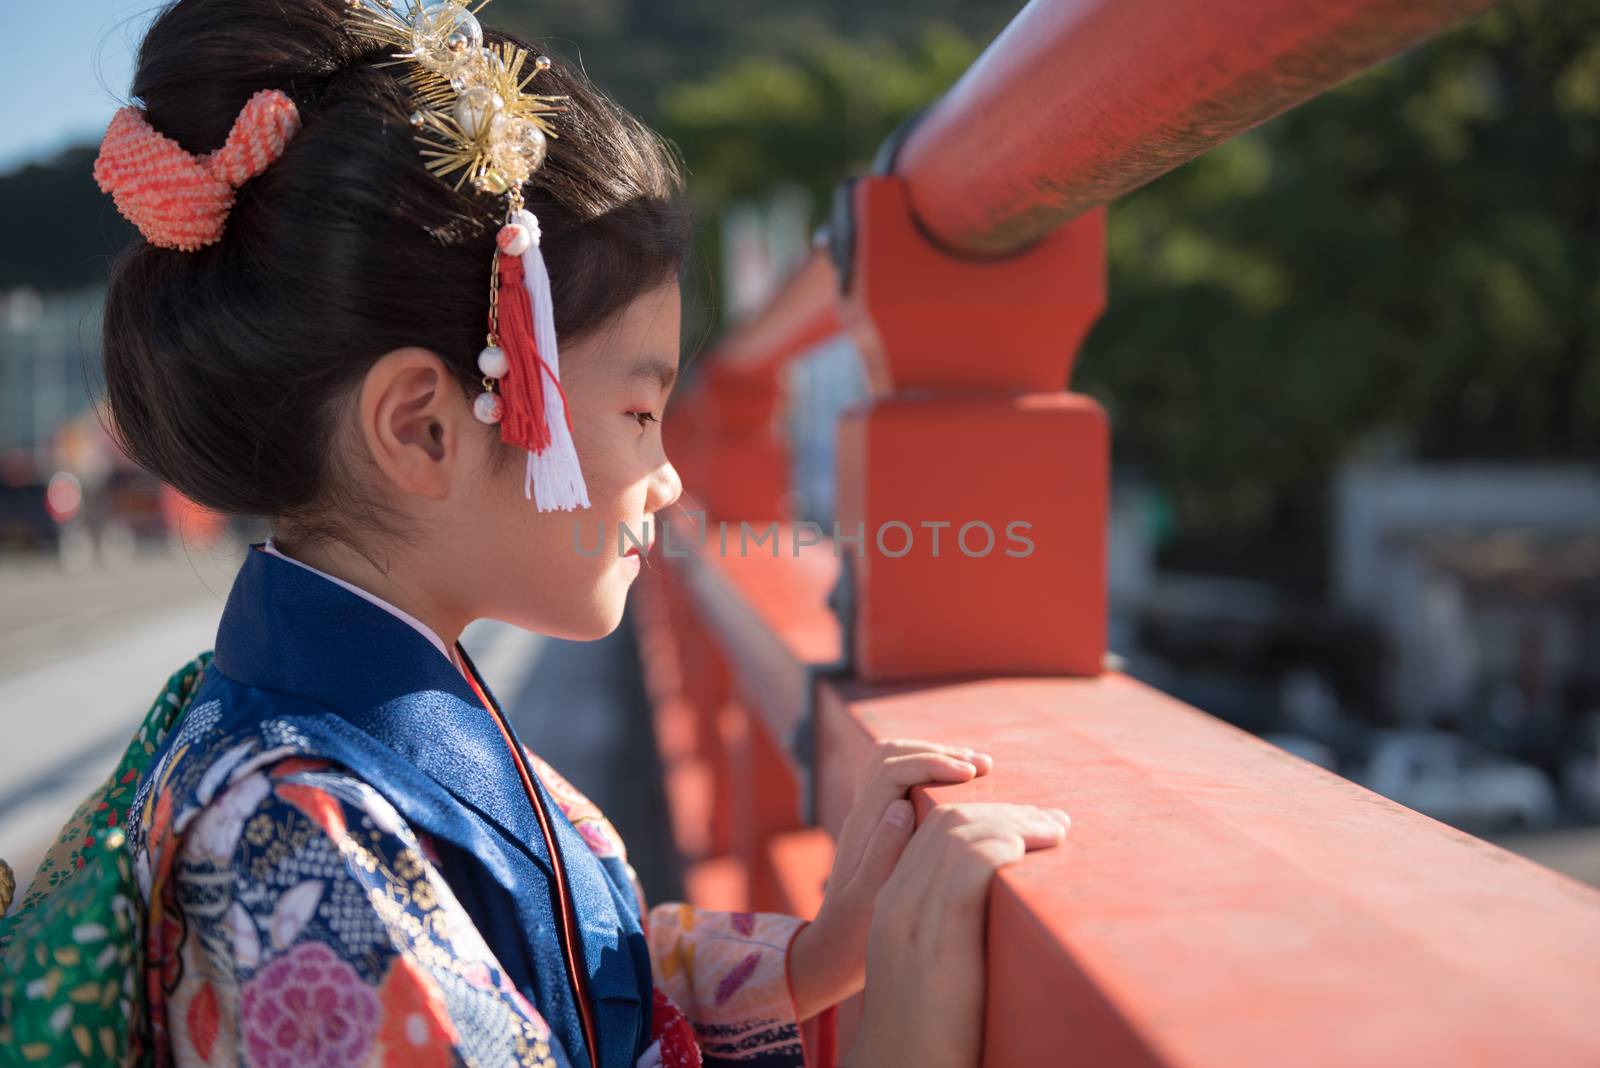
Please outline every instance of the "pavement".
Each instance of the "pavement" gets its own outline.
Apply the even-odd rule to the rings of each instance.
[[[1495,844],[1591,886],[1600,888],[1600,827],[1586,826],[1555,830],[1522,832],[1490,838]]]
[[[72,811],[109,773],[168,676],[197,653],[211,647],[228,586],[239,558],[234,551],[147,552],[117,565],[67,572],[51,561],[9,559],[0,564],[0,739],[0,851],[24,885]]]

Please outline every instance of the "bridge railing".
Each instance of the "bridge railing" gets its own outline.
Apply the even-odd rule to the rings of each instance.
[[[1034,0],[948,93],[887,145],[869,175],[845,184],[821,245],[767,306],[716,345],[693,393],[676,402],[667,445],[692,495],[665,525],[635,603],[641,647],[679,849],[691,859],[687,892],[703,905],[812,912],[820,899],[832,842],[876,738],[914,736],[978,746],[996,756],[995,774],[962,786],[915,791],[920,815],[943,799],[995,799],[1063,807],[1075,817],[1068,843],[1003,871],[990,898],[985,1055],[987,1065],[1415,1065],[1600,1063],[1600,1033],[1590,1025],[1600,972],[1600,894],[1388,801],[1104,667],[1109,429],[1099,406],[1066,390],[1077,348],[1105,304],[1105,203],[1489,4],[1484,0]],[[839,423],[838,523],[824,533],[790,515],[788,450],[779,432],[780,366],[844,331],[860,349],[873,396]],[[841,1050],[853,1031],[853,1006],[840,1012]]]

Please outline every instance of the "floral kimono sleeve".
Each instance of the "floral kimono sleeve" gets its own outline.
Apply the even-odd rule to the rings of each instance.
[[[188,823],[172,867],[160,931],[152,933],[163,968],[164,1008],[155,1022],[174,1063],[185,1066],[246,1064],[263,1068],[450,1065],[572,1067],[534,1006],[517,991],[436,869],[430,847],[371,786],[324,761],[293,757],[237,775]]]
[[[643,892],[619,835],[598,808],[551,766],[530,752],[529,756],[539,776],[592,851],[601,859],[621,862],[640,901],[656,985],[688,1018],[708,1068],[818,1068],[828,1053],[809,1049],[804,1041],[788,977],[788,952],[794,936],[808,922],[789,915],[708,910],[680,903],[660,904],[646,911]]]
[[[672,903],[655,906],[648,915],[647,936],[658,985],[682,1010],[694,1028],[706,1065],[747,1068],[809,1065],[816,1068],[816,1062],[807,1057],[787,972],[788,950],[793,937],[806,922],[796,917],[771,913],[725,912]]]

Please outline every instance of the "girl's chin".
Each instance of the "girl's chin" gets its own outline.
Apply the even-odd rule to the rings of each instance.
[[[615,631],[621,622],[626,601],[627,586],[621,586],[614,596],[600,596],[585,618],[570,620],[560,634],[554,636],[573,641],[594,641],[607,637]]]
[[[607,637],[619,626],[623,617],[629,592],[638,573],[638,564],[630,565],[614,558],[608,567],[594,574],[587,587],[563,590],[566,596],[552,601],[553,590],[537,601],[540,611],[530,614],[512,613],[495,616],[522,628],[562,640],[593,641]]]

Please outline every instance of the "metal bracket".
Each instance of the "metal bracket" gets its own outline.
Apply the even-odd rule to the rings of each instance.
[[[876,176],[885,176],[893,174],[901,147],[921,120],[937,101],[937,100],[912,112],[900,121],[881,144],[874,156],[870,173]]]
[[[850,292],[856,230],[854,206],[854,187],[859,179],[851,177],[843,180],[836,186],[833,194],[830,218],[825,230],[829,256],[835,268],[841,294]]]
[[[836,186],[833,195],[829,222],[817,236],[827,241],[829,255],[835,267],[841,293],[849,293],[852,280],[852,269],[857,228],[854,205],[854,188],[859,178],[849,176]],[[932,105],[930,104],[909,114],[894,128],[875,153],[869,172],[871,176],[891,175],[900,149],[918,123]]]

